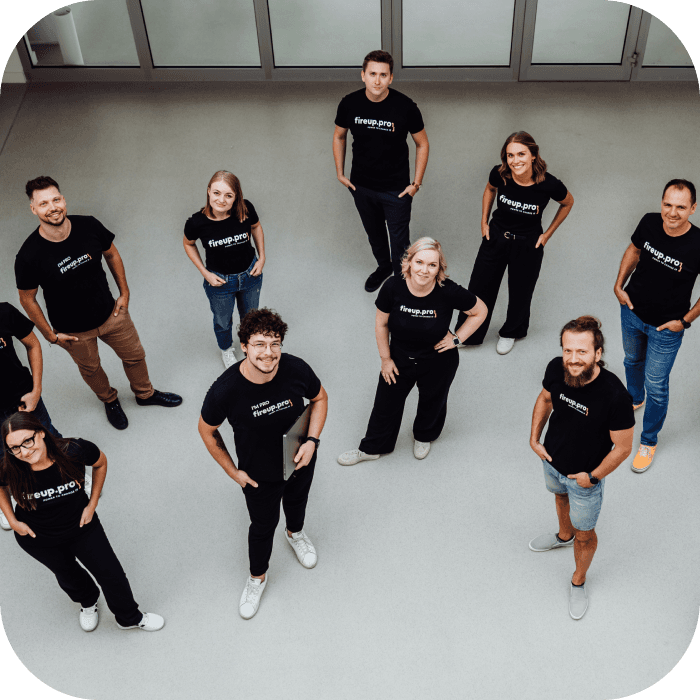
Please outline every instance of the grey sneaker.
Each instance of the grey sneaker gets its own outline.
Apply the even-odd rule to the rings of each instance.
[[[233,365],[238,361],[236,354],[234,345],[225,350],[221,350],[222,360],[224,365],[227,369]]]
[[[338,463],[344,466],[351,466],[363,461],[374,460],[378,459],[381,455],[373,455],[365,453],[358,449],[350,450],[343,453],[337,458]]]
[[[586,584],[584,583],[582,587],[575,587],[571,582],[570,586],[569,607],[570,616],[575,620],[581,619],[584,615],[588,606],[588,599],[586,591]]]
[[[292,534],[291,538],[288,534],[286,526],[284,529],[285,536],[290,545],[294,550],[298,560],[305,568],[310,569],[316,566],[318,558],[315,548],[303,529],[298,532]]]
[[[537,552],[542,552],[564,547],[572,547],[575,541],[575,537],[566,542],[561,542],[557,539],[557,535],[548,533],[537,537],[530,541],[529,546],[530,550]]]
[[[81,608],[79,615],[79,622],[82,629],[86,632],[91,632],[98,626],[99,620],[99,616],[97,608],[97,604],[96,604],[88,608]]]

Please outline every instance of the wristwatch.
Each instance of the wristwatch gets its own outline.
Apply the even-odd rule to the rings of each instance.
[[[679,318],[681,319],[677,319],[682,323],[684,329],[688,329],[690,328],[692,324],[688,322],[683,318]]]
[[[416,183],[415,181],[411,183],[411,186],[416,187],[419,191],[422,186],[423,186],[422,183]]]
[[[456,334],[453,334],[453,344],[456,348],[457,347],[461,344],[461,342]]]
[[[317,450],[320,444],[320,439],[313,437],[310,436],[306,438],[305,442],[312,441],[315,445],[315,446]]]
[[[589,479],[593,485],[597,484],[601,481],[596,477],[592,476],[592,473],[588,473]]]

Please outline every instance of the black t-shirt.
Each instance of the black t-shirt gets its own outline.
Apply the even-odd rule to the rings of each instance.
[[[105,322],[114,308],[114,301],[102,264],[102,253],[110,248],[115,236],[92,216],[71,216],[69,218],[71,225],[70,235],[62,242],[52,242],[43,238],[37,228],[26,240],[17,254],[15,262],[16,287],[21,290],[30,290],[42,287],[49,320],[56,331],[64,332],[81,332],[95,329]]]
[[[253,480],[270,482],[283,480],[283,436],[303,411],[305,398],[311,400],[320,393],[321,382],[307,363],[295,356],[283,352],[276,374],[272,380],[264,384],[255,384],[244,377],[240,371],[241,361],[227,369],[213,384],[206,395],[201,412],[202,418],[209,426],[219,426],[227,419],[233,431],[239,468],[246,472]]]
[[[62,478],[58,467],[54,464],[47,469],[32,472],[34,491],[28,497],[36,502],[36,510],[22,508],[18,504],[15,508],[15,517],[29,526],[37,537],[33,542],[37,545],[49,545],[60,544],[91,527],[99,521],[96,512],[89,524],[80,528],[79,525],[83,510],[90,503],[82,485],[76,481]],[[84,475],[86,465],[93,465],[99,460],[100,449],[92,442],[78,438],[71,438],[66,454],[73,463],[78,465]],[[0,477],[0,486],[7,485]]]
[[[390,88],[387,97],[379,103],[368,99],[364,88],[344,96],[339,105],[335,121],[336,125],[350,130],[353,137],[352,148],[353,156],[350,180],[354,184],[378,191],[391,191],[402,190],[410,184],[409,152],[407,137],[409,133],[414,134],[424,130],[424,123],[419,109],[413,101],[403,94]]]
[[[700,229],[694,225],[685,234],[676,237],[670,236],[663,230],[663,221],[660,213],[649,213],[642,218],[631,238],[632,243],[640,250],[639,261],[625,289],[634,305],[633,312],[645,323],[656,326],[682,318],[691,308],[691,295],[697,277],[700,272]]]
[[[513,178],[507,178],[505,183],[498,171],[501,166],[494,166],[489,175],[489,185],[498,188],[496,199],[497,207],[493,213],[491,221],[496,223],[502,230],[521,235],[539,235],[543,234],[542,223],[542,215],[550,199],[560,202],[565,199],[568,191],[566,186],[550,173],[546,173],[544,181],[528,186],[521,186],[514,182]]]
[[[616,375],[602,367],[595,380],[578,389],[565,384],[562,359],[559,355],[548,364],[542,384],[551,395],[553,408],[543,445],[552,458],[551,465],[562,474],[566,476],[582,472],[590,472],[597,468],[613,446],[609,432],[632,428],[635,423],[632,399],[624,385]]]
[[[437,354],[434,345],[444,338],[450,328],[453,310],[468,311],[476,305],[477,298],[473,293],[449,279],[444,280],[443,287],[436,283],[432,291],[424,297],[416,297],[409,291],[406,280],[392,275],[382,286],[375,302],[377,309],[389,315],[390,344],[392,357],[396,363],[404,363],[409,359],[428,358]]]
[[[224,220],[218,221],[211,220],[201,211],[197,212],[190,217],[185,224],[184,235],[188,240],[193,241],[200,239],[205,250],[205,266],[212,271],[224,274],[235,274],[243,272],[249,267],[255,256],[255,252],[251,240],[251,227],[259,222],[259,218],[254,207],[248,200],[244,200],[248,211],[247,218],[241,223],[234,213]]]
[[[3,301],[0,305],[0,414],[5,413],[9,409],[18,407],[21,396],[31,391],[33,387],[32,375],[28,369],[22,365],[16,353],[13,338],[23,339],[31,333],[34,327],[33,323],[12,305]]]

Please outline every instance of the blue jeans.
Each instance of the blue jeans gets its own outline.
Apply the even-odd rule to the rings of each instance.
[[[546,489],[555,494],[567,494],[569,499],[570,519],[574,529],[582,531],[589,531],[594,529],[600,514],[603,499],[605,478],[601,479],[599,483],[589,488],[579,486],[575,479],[570,479],[554,469],[548,461],[542,459]]]
[[[657,331],[656,327],[645,323],[631,310],[625,305],[621,305],[621,320],[623,344],[625,355],[624,363],[627,387],[635,405],[642,403],[646,398],[641,445],[656,446],[658,434],[663,426],[667,413],[669,398],[669,376],[683,339],[684,331],[676,333],[668,329]]]
[[[42,398],[40,398],[32,414],[39,420],[49,433],[50,432],[54,437],[62,438],[62,436],[53,425]],[[0,412],[0,422],[2,422],[17,411],[16,406],[11,409]]]
[[[225,275],[213,270],[209,271],[227,282],[223,285],[216,287],[211,285],[204,279],[203,284],[204,290],[209,300],[211,310],[213,314],[213,324],[218,346],[222,350],[226,350],[233,345],[232,328],[232,316],[237,300],[239,315],[241,319],[251,310],[257,309],[264,274],[255,277],[249,274],[259,258],[255,257],[248,269],[240,274]]]

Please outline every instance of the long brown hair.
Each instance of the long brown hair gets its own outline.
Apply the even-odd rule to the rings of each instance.
[[[44,432],[44,439],[47,450],[47,455],[57,467],[62,477],[67,481],[76,481],[84,488],[85,474],[80,465],[69,458],[66,453],[72,440],[54,437],[31,412],[17,412],[8,417],[2,424],[0,431],[2,437],[3,457],[0,467],[0,481],[5,483],[9,491],[20,507],[27,509],[36,510],[36,500],[27,498],[27,494],[35,493],[35,481],[33,473],[29,464],[19,459],[8,450],[6,441],[9,433],[21,430],[40,431]]]
[[[207,188],[207,192],[206,205],[201,211],[210,218],[214,218],[209,199],[209,190],[212,184],[219,181],[223,181],[233,191],[235,198],[233,205],[230,211],[230,215],[235,215],[241,223],[248,217],[248,211],[244,201],[241,185],[239,179],[233,174],[225,170],[221,170],[214,173],[209,182]]]
[[[535,159],[533,163],[533,179],[536,184],[543,182],[547,171],[547,164],[539,154],[539,147],[532,136],[528,133],[524,131],[518,131],[510,135],[506,140],[501,150],[501,158],[502,164],[498,171],[505,183],[507,178],[513,178],[507,163],[506,147],[512,143],[517,143],[527,147]]]

